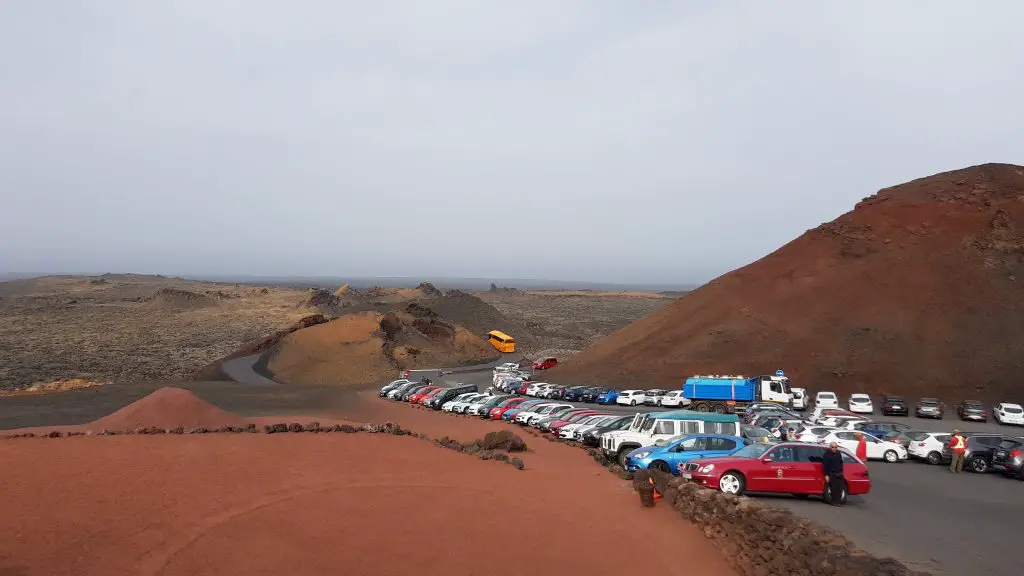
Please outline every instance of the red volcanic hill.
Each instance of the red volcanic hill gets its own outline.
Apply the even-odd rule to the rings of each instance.
[[[223,426],[244,426],[247,422],[243,417],[222,410],[199,398],[190,391],[181,388],[163,387],[117,411],[84,426],[91,430],[132,430],[144,427],[159,427],[168,429],[180,426],[184,428],[215,428]]]
[[[813,391],[900,393],[913,397],[936,396],[950,402],[971,398],[993,401],[1024,401],[1024,166],[987,164],[927,177],[883,190],[857,204],[854,210],[811,230],[762,259],[720,277],[675,302],[605,338],[553,370],[554,381],[609,384],[626,387],[678,388],[685,377],[696,373],[767,374],[783,368],[797,385]]]

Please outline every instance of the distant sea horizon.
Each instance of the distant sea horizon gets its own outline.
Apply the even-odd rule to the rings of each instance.
[[[301,276],[222,274],[136,274],[128,272],[70,273],[39,273],[0,272],[0,282],[49,276],[101,276],[105,274],[148,276],[160,276],[187,280],[259,285],[268,285],[295,288],[336,287],[346,283],[354,288],[367,288],[375,286],[390,288],[412,288],[426,281],[441,289],[488,290],[492,284],[499,288],[512,288],[536,290],[644,291],[659,292],[689,291],[697,287],[696,283],[644,282],[625,283],[525,278],[389,277],[355,276]]]

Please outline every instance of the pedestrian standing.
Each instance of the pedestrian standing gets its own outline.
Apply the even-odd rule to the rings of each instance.
[[[840,506],[845,503],[845,496],[843,487],[844,479],[842,453],[838,451],[838,446],[836,442],[831,442],[829,448],[822,457],[822,468],[827,482],[829,494],[828,502],[833,505]]]
[[[856,450],[856,454],[857,458],[863,462],[867,462],[867,443],[863,433],[858,431],[856,435],[858,442]]]
[[[961,434],[959,430],[954,430],[949,444],[951,452],[951,456],[950,471],[954,473],[960,473],[963,467],[966,449],[966,440]]]

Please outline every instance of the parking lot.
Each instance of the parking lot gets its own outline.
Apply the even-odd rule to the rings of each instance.
[[[844,508],[828,506],[816,500],[799,500],[786,496],[760,496],[803,516],[843,531],[861,547],[874,554],[895,557],[916,568],[940,575],[989,575],[1018,573],[1015,558],[1020,539],[1017,530],[1024,515],[1024,483],[995,473],[954,475],[945,467],[910,460],[894,464],[872,461],[869,465],[872,481],[872,492],[864,497],[852,497]],[[1010,436],[1024,436],[1024,428],[1004,426],[990,420],[986,423],[962,422],[951,409],[942,420],[897,416],[880,416],[877,408],[872,420],[902,422],[924,431],[994,432]],[[483,391],[493,382],[491,372],[458,375],[457,381],[478,384]],[[657,408],[589,405],[611,413],[630,413],[661,410]]]

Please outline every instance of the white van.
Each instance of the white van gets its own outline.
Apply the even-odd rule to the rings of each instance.
[[[634,406],[644,404],[645,391],[641,390],[623,390],[618,395],[616,402],[619,405]]]
[[[801,388],[790,388],[793,395],[793,409],[801,411],[807,409],[807,393],[805,389]]]

